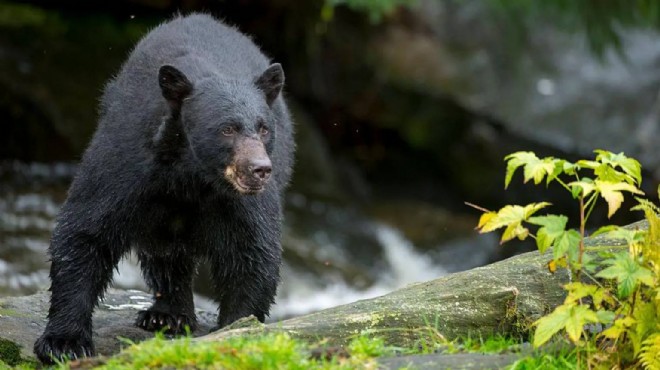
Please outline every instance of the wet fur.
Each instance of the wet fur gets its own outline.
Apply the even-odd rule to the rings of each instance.
[[[107,85],[102,98],[98,128],[84,156],[57,220],[50,245],[52,294],[47,327],[33,348],[40,361],[51,362],[52,358],[87,356],[94,353],[92,338],[92,312],[109,283],[120,259],[132,248],[137,253],[146,282],[154,293],[155,303],[150,309],[139,313],[136,324],[148,331],[168,327],[173,333],[196,325],[191,287],[197,264],[202,259],[210,260],[219,310],[218,326],[222,327],[241,317],[253,314],[262,321],[267,316],[277,288],[281,258],[282,195],[291,174],[293,149],[292,125],[283,97],[267,97],[253,84],[271,63],[247,37],[207,15],[196,14],[177,18],[154,29],[137,46],[117,76]],[[241,134],[255,136],[255,116],[263,117],[270,127],[271,137],[264,145],[272,164],[272,176],[262,192],[254,195],[241,195],[224,177],[236,151],[228,140],[220,146],[215,127],[229,116],[243,123]],[[157,79],[159,68],[167,64],[176,67],[192,82],[194,88],[186,97],[174,95],[165,100]]]

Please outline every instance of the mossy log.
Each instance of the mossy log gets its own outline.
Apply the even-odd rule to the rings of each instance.
[[[409,286],[380,297],[360,301],[267,325],[244,328],[232,328],[201,337],[210,340],[236,335],[267,331],[285,331],[295,337],[311,341],[325,339],[332,345],[343,345],[358,333],[367,330],[385,338],[388,344],[400,346],[411,346],[422,337],[428,336],[430,328],[447,338],[462,336],[495,333],[525,333],[532,322],[562,302],[564,298],[563,284],[569,282],[569,275],[565,270],[554,273],[548,272],[547,263],[551,256],[527,253],[490,265],[450,275],[430,281]]]
[[[570,281],[570,273],[564,268],[551,273],[548,268],[548,263],[552,258],[551,252],[541,256],[538,252],[530,252],[479,268],[453,274],[430,281],[409,286],[380,297],[365,300],[274,323],[263,325],[247,322],[239,323],[200,338],[204,340],[213,340],[235,335],[241,335],[273,331],[284,331],[297,338],[312,341],[324,340],[328,345],[344,345],[354,336],[364,331],[372,332],[384,338],[388,344],[408,347],[419,343],[420,339],[429,336],[430,330],[449,339],[464,336],[486,335],[497,333],[512,335],[527,335],[531,329],[530,324],[563,302],[565,295],[562,286]],[[620,241],[595,238],[587,240],[587,246],[620,246]],[[627,227],[644,227],[644,223],[636,223]]]

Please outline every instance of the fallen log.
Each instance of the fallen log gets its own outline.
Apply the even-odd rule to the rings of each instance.
[[[430,281],[411,285],[377,298],[363,300],[275,323],[263,325],[253,320],[240,321],[229,327],[199,338],[201,340],[216,340],[235,335],[245,335],[265,332],[284,331],[297,338],[309,341],[323,340],[327,345],[344,345],[357,334],[367,331],[382,337],[390,345],[409,347],[418,344],[421,339],[430,335],[441,335],[448,339],[460,337],[499,333],[510,335],[527,335],[531,329],[530,324],[563,302],[565,294],[562,286],[570,281],[570,273],[564,268],[552,273],[548,270],[548,263],[553,257],[549,250],[543,255],[533,252],[523,254],[486,266],[453,274]],[[622,245],[621,241],[598,237],[587,239],[586,244],[591,247],[604,246],[616,247]],[[639,222],[626,227],[631,228],[646,227],[644,222]]]

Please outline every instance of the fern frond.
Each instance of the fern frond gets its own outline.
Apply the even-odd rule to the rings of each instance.
[[[645,199],[637,198],[639,204],[632,209],[635,210],[640,210],[644,212],[646,220],[647,220],[649,225],[642,251],[645,260],[651,263],[656,274],[656,276],[660,275],[660,208],[653,203]]]
[[[644,341],[639,355],[639,359],[644,368],[648,370],[660,370],[660,333],[655,333],[650,336]]]

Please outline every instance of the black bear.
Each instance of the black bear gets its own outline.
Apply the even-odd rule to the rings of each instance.
[[[219,314],[217,325],[221,327],[250,314],[264,321],[275,298],[281,260],[280,242],[283,192],[290,178],[294,151],[292,122],[281,93],[285,81],[281,64],[272,64],[247,36],[208,15],[193,14],[185,17],[179,16],[155,28],[139,42],[117,75],[106,86],[101,101],[98,127],[83,157],[53,232],[49,251],[51,258],[51,304],[46,329],[34,346],[35,355],[45,363],[65,357],[73,358],[95,354],[92,339],[92,312],[112,278],[113,269],[129,250],[135,250],[145,279],[154,295],[155,302],[148,310],[137,313],[136,325],[147,330],[165,329],[176,334],[196,324],[191,286],[198,261],[205,258],[211,263]]]

